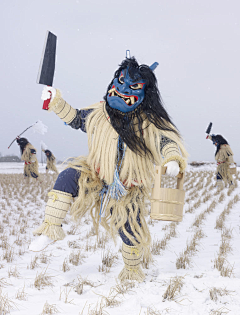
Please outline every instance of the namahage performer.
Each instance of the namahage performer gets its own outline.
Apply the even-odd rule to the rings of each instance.
[[[148,213],[145,202],[149,197],[150,191],[154,182],[154,165],[166,165],[168,175],[175,176],[186,168],[186,160],[187,154],[180,135],[163,106],[153,70],[158,66],[157,62],[150,66],[138,64],[135,58],[131,57],[124,60],[114,75],[113,79],[109,85],[104,100],[86,108],[80,110],[72,108],[62,97],[60,91],[49,87],[45,87],[42,94],[42,100],[50,99],[50,90],[52,97],[48,111],[53,111],[66,123],[74,129],[80,129],[88,135],[89,156],[80,156],[70,163],[66,169],[60,173],[53,188],[49,193],[49,199],[46,206],[44,223],[32,233],[40,236],[29,247],[33,250],[40,250],[52,240],[62,240],[65,236],[62,226],[62,222],[71,205],[70,214],[76,220],[81,219],[86,213],[90,213],[97,234],[99,223],[103,225],[114,239],[118,233],[122,240],[122,252],[124,267],[119,276],[119,280],[132,279],[141,282],[145,277],[141,267],[141,262],[143,258],[147,261],[151,260],[150,246],[151,242],[150,232],[145,218]],[[70,204],[75,196],[74,204]]]
[[[52,152],[51,151],[47,149],[47,150],[42,149],[42,150],[45,154],[47,159],[46,172],[47,173],[49,172],[47,171],[52,171],[58,174],[58,171],[56,167],[56,159]]]
[[[225,138],[224,139],[222,135],[216,135],[212,134],[207,136],[207,139],[211,140],[216,147],[215,158],[217,162],[216,179],[218,188],[223,188],[224,184],[227,185],[227,184],[231,185],[233,184],[233,180],[232,176],[230,172],[230,165],[234,164],[233,156],[233,152],[230,146]]]
[[[29,181],[30,179],[31,178],[38,179],[39,175],[38,168],[39,167],[38,162],[36,155],[36,150],[32,145],[26,138],[20,138],[19,136],[16,140],[18,144],[20,147],[21,156],[21,160],[25,162],[24,167],[24,175]]]

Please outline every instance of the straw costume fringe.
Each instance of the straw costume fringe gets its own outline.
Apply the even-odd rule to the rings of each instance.
[[[233,178],[231,173],[230,172],[229,164],[234,163],[233,157],[233,153],[230,147],[231,146],[224,144],[226,145],[221,145],[221,147],[217,154],[216,154],[215,158],[219,164],[218,164],[216,172],[217,175],[218,173],[226,185],[228,182],[232,182]]]
[[[143,282],[145,278],[145,276],[142,270],[141,265],[143,250],[138,248],[134,246],[129,246],[124,243],[122,245],[122,255],[125,266],[124,267],[120,273],[118,277],[121,281],[130,280],[135,280],[139,282]]]
[[[152,124],[150,124],[146,118],[143,124],[143,133],[145,142],[152,154],[154,160],[147,155],[143,156],[138,155],[133,152],[127,147],[120,172],[120,180],[128,189],[133,185],[131,184],[144,186],[146,189],[150,189],[154,181],[154,165],[161,165],[162,161],[160,149],[160,146],[162,135],[174,141],[181,151],[172,155],[167,154],[164,158],[169,160],[176,160],[180,162],[180,166],[182,170],[186,167],[186,159],[188,155],[181,140],[178,135],[168,131],[161,131]],[[87,161],[92,171],[98,172],[100,178],[104,180],[109,186],[113,181],[115,168],[117,160],[117,152],[118,134],[112,126],[105,111],[105,103],[101,101],[98,105],[98,108],[95,104],[95,110],[91,113],[87,119],[87,127],[89,154]],[[176,144],[172,143],[170,145],[174,146]]]
[[[26,165],[25,163],[24,168],[24,175],[27,177],[33,177],[32,175],[33,173],[36,174],[36,177],[39,177],[38,164],[37,158],[36,161],[31,163],[31,164]]]
[[[110,199],[106,207],[104,216],[101,221],[101,225],[109,232],[114,241],[115,241],[118,234],[118,230],[121,229],[125,235],[137,248],[143,247],[144,251],[144,259],[151,260],[151,254],[148,249],[151,243],[151,236],[145,218],[147,214],[145,203],[146,198],[148,198],[147,190],[142,187],[136,186],[128,189],[128,194],[117,202],[113,199]],[[79,179],[79,194],[72,207],[70,213],[75,220],[81,220],[84,215],[89,211],[93,220],[93,224],[97,235],[98,235],[99,223],[99,214],[101,203],[100,191],[102,190],[103,186],[102,182],[97,175],[91,172],[86,161],[82,156],[82,158],[70,163],[69,166],[81,171],[81,175]],[[133,235],[127,232],[125,225],[129,221]],[[137,216],[139,216],[141,225],[141,227],[137,221]]]
[[[224,188],[224,184],[223,180],[217,180],[217,190],[220,191]]]
[[[27,177],[32,177],[33,172],[35,174],[37,178],[39,176],[39,172],[38,170],[39,166],[38,161],[36,155],[31,153],[31,149],[36,150],[30,143],[28,143],[25,148],[21,157],[21,160],[26,162],[24,165],[24,175]],[[26,164],[27,163],[29,164]]]
[[[180,162],[180,166],[183,171],[186,165],[187,153],[179,136],[173,132],[159,130],[143,116],[143,123],[142,130],[138,130],[138,124],[136,124],[136,133],[142,133],[146,145],[152,154],[152,156],[146,155],[142,156],[135,153],[127,147],[124,148],[124,157],[121,161],[121,168],[119,171],[119,177],[121,182],[127,191],[126,195],[121,197],[118,201],[110,197],[105,206],[104,213],[101,223],[111,235],[114,240],[120,229],[134,246],[129,246],[123,243],[125,261],[135,260],[136,265],[125,263],[126,268],[120,274],[120,279],[135,279],[139,281],[143,281],[144,275],[139,265],[143,254],[145,262],[152,260],[150,251],[151,237],[145,218],[147,214],[145,202],[149,197],[150,191],[154,182],[154,165],[162,165],[161,146],[161,142],[162,136],[168,137],[177,144],[173,143],[174,155],[169,154],[165,149],[164,163],[168,160],[176,160]],[[118,147],[119,135],[112,126],[110,119],[105,109],[105,102],[100,102],[83,110],[94,109],[86,118],[86,127],[88,138],[89,155],[86,158],[81,156],[72,160],[67,166],[82,172],[78,182],[79,188],[79,193],[75,200],[70,212],[72,216],[76,221],[81,220],[88,211],[91,215],[96,232],[98,235],[99,223],[99,213],[101,206],[101,197],[100,193],[106,184],[107,187],[114,182],[114,174],[119,163],[118,156]],[[50,104],[50,110],[52,110],[60,116],[66,103],[61,97],[58,89],[56,96]],[[72,114],[67,117],[70,122],[73,120],[76,114],[70,106],[68,112]],[[132,233],[127,232],[125,227],[126,223],[130,225]],[[181,152],[174,150],[177,145]],[[139,257],[135,253],[138,249]],[[135,266],[133,269],[127,266]]]
[[[99,222],[100,199],[100,195],[99,194],[103,187],[103,183],[99,178],[97,173],[91,171],[86,161],[86,157],[78,157],[70,162],[67,166],[77,170],[81,172],[78,183],[79,187],[79,192],[78,197],[76,197],[71,209],[70,213],[75,221],[80,221],[85,214],[89,211],[93,221],[94,227],[97,234],[98,234]]]
[[[66,216],[71,204],[72,198],[71,194],[56,190],[51,190],[48,194],[49,198],[45,210],[45,217],[44,221],[41,226],[34,231],[33,232],[34,235],[40,235],[42,234],[47,236],[53,240],[61,240],[65,238],[65,234],[61,226],[63,220]]]
[[[228,163],[222,163],[217,166],[216,174],[219,174],[224,182],[226,184],[228,183],[226,182],[231,182],[233,179],[231,174],[230,171]]]
[[[216,153],[215,159],[219,162],[226,161],[230,163],[231,163],[235,162],[233,160],[233,152],[229,145],[224,144],[226,145],[221,145],[221,147],[217,154]]]
[[[104,218],[102,217],[101,223],[109,232],[114,240],[120,228],[134,246],[143,247],[144,251],[144,259],[151,260],[151,255],[148,249],[151,243],[151,236],[145,218],[147,214],[145,204],[145,200],[149,198],[150,191],[154,182],[154,163],[161,166],[161,159],[160,146],[162,135],[169,138],[178,144],[182,153],[174,151],[174,155],[169,155],[166,149],[166,155],[164,161],[166,164],[166,159],[180,161],[181,169],[185,169],[187,153],[184,148],[180,138],[172,132],[163,132],[159,130],[152,124],[144,120],[143,131],[146,144],[152,153],[154,162],[147,156],[141,156],[134,153],[127,147],[125,153],[120,172],[120,179],[127,190],[127,195],[122,197],[117,201],[111,197],[105,208]],[[104,184],[111,185],[114,179],[114,173],[117,160],[118,134],[112,126],[105,111],[105,102],[94,104],[94,111],[87,117],[87,128],[89,151],[88,157],[78,157],[67,165],[80,171],[81,175],[79,179],[79,194],[74,203],[71,209],[71,214],[75,220],[79,220],[89,211],[97,234],[99,223],[99,212],[101,205],[101,200],[100,193]],[[133,235],[129,234],[125,228],[126,222],[129,222]],[[139,215],[141,227],[137,221],[137,216]],[[171,143],[174,149],[177,144]]]
[[[46,164],[47,170],[51,170],[57,173],[58,175],[58,171],[56,167],[55,162],[56,159],[54,155],[52,154],[50,158],[47,157],[47,166]]]
[[[172,160],[178,161],[180,165],[180,170],[183,171],[186,167],[186,161],[188,154],[184,147],[182,139],[175,132],[160,130],[158,129],[146,119],[145,114],[142,114],[143,124],[141,132],[137,129],[138,125],[136,122],[136,134],[142,132],[144,136],[144,141],[152,154],[152,158],[147,155],[143,156],[138,155],[133,152],[127,147],[120,172],[120,179],[125,187],[129,188],[133,185],[143,185],[146,189],[150,189],[154,181],[154,165],[162,165],[162,154],[164,158],[164,164]],[[114,178],[115,167],[117,162],[117,154],[118,134],[112,126],[111,122],[105,109],[105,102],[99,102],[83,110],[94,109],[87,118],[86,122],[86,126],[88,137],[89,154],[87,158],[87,162],[92,172],[97,172],[102,180],[103,178],[108,186],[113,182]],[[76,111],[62,99],[60,91],[57,89],[56,95],[52,102],[50,102],[49,111],[54,111],[60,118],[69,123],[76,117]],[[162,135],[174,141],[167,145],[172,150],[165,150],[161,153],[160,146]],[[69,114],[66,119],[62,117],[62,108],[67,105]],[[166,122],[170,128],[175,129],[174,126]],[[176,154],[171,154],[173,149]]]

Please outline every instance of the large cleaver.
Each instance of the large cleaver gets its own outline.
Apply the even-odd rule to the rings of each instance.
[[[212,122],[210,122],[208,127],[206,131],[207,134],[209,135],[211,131],[212,126]]]
[[[37,81],[38,84],[41,84],[51,86],[53,85],[53,81],[55,68],[56,50],[57,36],[55,35],[49,31],[47,31],[46,37],[44,45],[43,52],[40,64],[38,76]],[[48,110],[48,106],[50,102],[51,98],[48,99],[43,102],[43,108],[44,110]]]
[[[209,137],[212,127],[212,122],[210,122],[208,127],[206,131],[207,135],[206,139],[211,138]]]

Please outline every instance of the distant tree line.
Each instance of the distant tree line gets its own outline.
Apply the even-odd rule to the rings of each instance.
[[[1,151],[0,154],[0,162],[21,162],[21,160],[18,156],[14,155],[10,155],[2,156]]]
[[[17,156],[13,154],[11,155],[5,155],[4,157],[0,151],[0,163],[3,162],[23,162],[20,160],[22,159]],[[42,163],[43,162],[45,165],[46,161],[45,154],[43,157],[43,161],[40,162],[38,163]],[[62,161],[57,159],[56,163],[58,164],[62,164],[64,162]]]

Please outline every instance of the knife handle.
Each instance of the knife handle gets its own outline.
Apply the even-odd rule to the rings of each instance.
[[[49,90],[50,94],[50,98],[44,101],[42,109],[44,110],[48,110],[49,108],[49,104],[51,100],[52,94],[51,90],[50,92]]]

